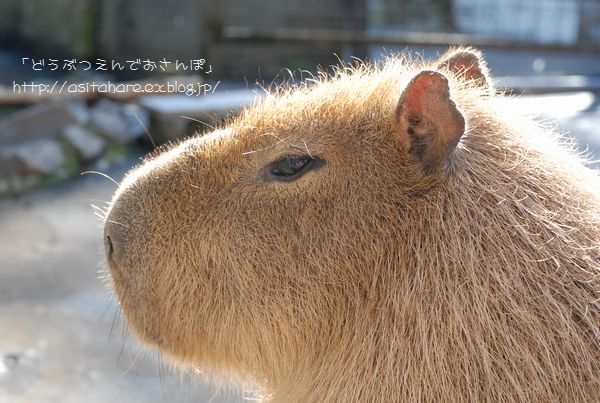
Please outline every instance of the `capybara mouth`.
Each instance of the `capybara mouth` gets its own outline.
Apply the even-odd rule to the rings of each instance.
[[[144,293],[131,286],[121,273],[121,269],[116,269],[112,265],[110,271],[113,279],[114,289],[116,295],[119,301],[119,306],[125,316],[125,319],[128,326],[137,336],[140,339],[146,343],[165,349],[168,347],[162,334],[154,313],[158,309],[150,300],[147,295],[142,298],[136,297],[137,294]]]

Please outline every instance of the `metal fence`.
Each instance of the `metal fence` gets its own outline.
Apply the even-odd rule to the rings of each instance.
[[[557,44],[574,46],[583,45],[600,44],[600,1],[596,0],[429,0],[422,1],[411,0],[366,0],[369,18],[368,23],[370,30],[427,31],[461,33],[500,39],[542,44]]]
[[[248,26],[223,26],[223,36],[227,39],[261,41],[308,41],[362,44],[412,44],[435,45],[469,43],[480,46],[520,48],[600,51],[600,0],[374,0],[346,0],[340,2],[340,15],[332,16],[328,25],[344,28],[329,29],[325,26],[320,29],[309,30],[296,27]]]

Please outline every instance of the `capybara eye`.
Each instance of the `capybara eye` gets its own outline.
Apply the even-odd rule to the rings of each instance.
[[[299,178],[304,173],[310,169],[315,160],[309,156],[304,156],[300,157],[285,157],[273,163],[270,170],[271,174],[277,179],[287,181]]]

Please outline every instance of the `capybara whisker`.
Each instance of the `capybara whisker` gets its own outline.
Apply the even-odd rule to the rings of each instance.
[[[84,171],[80,173],[82,174],[80,175],[93,174],[98,175],[110,180],[111,181],[116,185],[119,186],[119,183],[111,177],[109,175],[96,171]]]

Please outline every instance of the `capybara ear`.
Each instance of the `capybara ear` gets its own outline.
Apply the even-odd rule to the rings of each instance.
[[[413,78],[400,97],[396,112],[396,122],[401,139],[407,150],[421,165],[426,174],[430,174],[445,166],[464,132],[465,126],[465,119],[454,103],[450,98],[448,80],[443,74],[433,71],[423,71]]]
[[[472,49],[457,49],[449,51],[440,58],[437,63],[439,69],[446,69],[456,76],[467,80],[472,81],[481,87],[492,88],[489,69],[482,55],[479,51]]]

